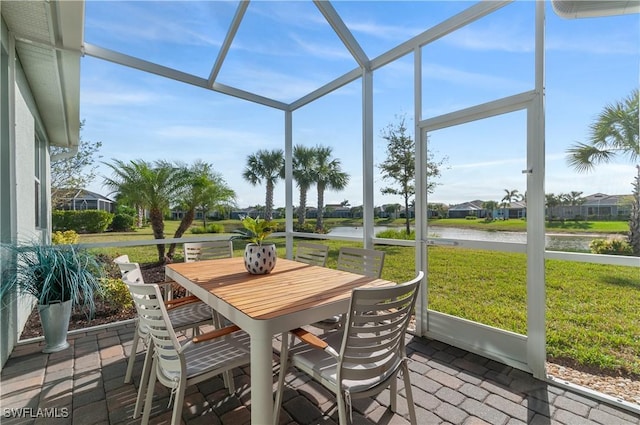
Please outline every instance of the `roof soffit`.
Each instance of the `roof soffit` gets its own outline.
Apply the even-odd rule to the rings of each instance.
[[[23,1],[3,2],[1,11],[8,28],[16,40],[16,51],[36,103],[44,130],[51,144],[55,146],[72,147],[79,144],[79,121],[80,50],[82,43],[82,32],[84,17],[84,1],[65,2]]]
[[[640,13],[640,0],[552,0],[552,5],[556,14],[566,19],[581,18],[596,17],[627,14]]]

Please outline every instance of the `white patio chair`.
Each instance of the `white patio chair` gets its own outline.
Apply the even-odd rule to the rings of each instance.
[[[349,309],[346,314],[345,326],[340,331],[328,333],[318,337],[301,328],[290,331],[304,342],[289,351],[286,339],[282,339],[280,358],[281,364],[275,403],[273,423],[278,424],[287,367],[289,363],[307,374],[336,395],[340,425],[345,425],[351,421],[351,400],[375,395],[390,387],[391,411],[397,412],[397,373],[402,371],[411,424],[417,424],[405,347],[405,335],[424,273],[420,271],[414,279],[405,283],[387,287],[359,288],[353,290]]]
[[[213,260],[233,257],[233,245],[232,240],[215,240],[217,241],[197,242],[188,242],[183,244],[185,262],[192,262],[204,260]],[[217,327],[222,327],[229,326],[233,323],[227,319],[216,311],[215,312],[215,321]],[[188,291],[186,295],[190,295]]]
[[[113,262],[118,266],[122,277],[131,270],[135,270],[140,268],[138,263],[134,263],[130,261],[128,255],[124,254],[114,259]],[[157,283],[161,288],[164,295],[164,300],[169,300],[173,299],[173,281],[167,281],[163,283]]]
[[[329,249],[327,245],[304,242],[298,242],[296,249],[296,254],[294,260],[308,264],[325,267],[327,261]]]
[[[216,240],[218,241],[198,242],[189,242],[183,244],[185,262],[190,262],[204,260],[214,259],[229,258],[233,256],[233,245],[231,240]]]
[[[164,302],[170,310],[169,316],[172,322],[173,328],[178,331],[183,331],[192,329],[194,334],[199,333],[199,327],[207,325],[214,325],[213,309],[195,297],[177,299]],[[137,318],[124,381],[126,383],[130,383],[132,378],[133,370],[139,342],[142,341],[146,348],[145,362],[143,368],[142,380],[146,382],[148,376],[149,360],[149,336],[148,329],[140,323],[139,317]],[[122,270],[128,270],[122,273],[124,280],[140,284],[144,284],[141,272],[138,263],[118,263]],[[139,413],[138,409],[134,414],[134,419]]]
[[[340,270],[347,271],[370,277],[380,278],[384,264],[385,252],[370,249],[346,247],[340,247],[336,269]]]
[[[180,424],[185,391],[188,386],[199,383],[224,372],[250,363],[249,336],[235,325],[196,336],[185,342],[179,341],[173,328],[171,314],[162,301],[161,294],[156,284],[141,284],[131,281],[132,274],[130,273],[123,278],[131,293],[142,325],[148,329],[151,336],[154,355],[146,392],[146,396],[141,424],[148,424],[156,380],[170,389],[174,403],[171,424],[176,425]],[[234,391],[233,386],[228,386],[230,394]],[[142,382],[139,393],[143,390]],[[139,407],[137,401],[136,412]]]
[[[385,252],[370,249],[346,247],[340,247],[336,269],[351,272],[369,277],[380,278],[384,264]],[[322,329],[326,331],[336,329],[341,326],[342,319],[342,315],[337,315],[312,324],[312,326]]]

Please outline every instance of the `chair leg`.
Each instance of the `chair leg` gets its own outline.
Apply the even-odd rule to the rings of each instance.
[[[143,404],[143,399],[146,393],[146,387],[150,377],[151,373],[155,373],[155,369],[152,368],[153,359],[154,351],[154,347],[152,341],[149,341],[149,344],[146,353],[142,372],[141,379],[133,415],[134,419],[138,417],[141,411]]]
[[[339,388],[336,395],[337,400],[338,410],[339,421],[339,425],[348,425],[350,422],[349,417],[350,411],[347,411],[347,407],[344,392]],[[348,408],[351,409],[351,406]]]
[[[125,376],[124,383],[130,383],[131,381],[133,369],[137,352],[137,348],[139,341],[140,337],[139,332],[139,322],[138,322],[135,329],[132,343],[131,352],[129,356],[127,368]]]
[[[410,423],[413,425],[417,425],[417,419],[416,415],[415,408],[411,386],[409,371],[406,360],[402,364],[402,372],[404,380],[405,389],[408,408],[410,416]]]
[[[180,425],[182,412],[184,401],[186,383],[183,378],[178,385],[178,387],[176,390],[172,415],[171,425]]]
[[[151,410],[154,391],[156,380],[156,376],[157,360],[154,358],[152,365],[151,375],[149,379],[145,402],[143,415],[141,421],[141,425],[148,425]]]
[[[276,394],[276,398],[274,404],[273,421],[273,425],[278,425],[281,406],[283,397],[284,385],[288,364],[288,351],[289,347],[288,332],[286,332],[281,335],[280,365],[280,369],[277,389]]]
[[[229,393],[231,396],[235,391],[235,383],[233,377],[232,371],[230,370],[226,370],[228,371],[223,372],[223,382]]]
[[[390,386],[390,408],[393,413],[397,412],[397,380],[398,378],[397,373],[392,379],[391,377]]]

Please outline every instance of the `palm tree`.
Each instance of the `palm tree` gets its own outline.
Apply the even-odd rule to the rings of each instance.
[[[254,186],[264,181],[266,185],[265,210],[264,219],[268,221],[272,220],[273,200],[273,195],[275,183],[281,178],[284,178],[284,155],[283,151],[279,149],[269,151],[267,150],[260,150],[255,154],[247,156],[247,165],[242,176]]]
[[[342,171],[340,159],[331,159],[332,151],[331,147],[318,146],[315,148],[316,158],[316,162],[314,172],[314,179],[316,183],[317,191],[317,210],[316,231],[320,232],[324,231],[323,219],[324,199],[324,194],[325,190],[342,190],[347,186],[350,177],[348,173]]]
[[[490,201],[486,201],[482,203],[482,208],[487,211],[488,217],[486,217],[490,220],[493,220],[493,211],[497,209],[498,207],[498,202],[492,200]]]
[[[303,226],[306,216],[307,194],[310,187],[315,181],[316,148],[311,148],[300,145],[296,145],[293,150],[293,177],[296,181],[299,189],[299,198],[300,204],[298,208],[298,224]]]
[[[580,214],[575,214],[575,208],[573,208],[573,207],[581,205],[586,201],[582,196],[583,192],[579,191],[571,191],[570,193],[566,194],[565,193],[565,197],[566,203],[572,207],[570,211],[574,213],[574,217]]]
[[[182,171],[169,163],[161,161],[151,163],[141,160],[133,160],[129,162],[114,159],[112,163],[105,164],[113,171],[113,178],[104,178],[104,185],[119,193],[121,199],[127,200],[132,204],[149,210],[149,217],[155,239],[164,239],[164,212],[168,210],[175,194],[179,192],[180,187],[183,182],[180,177]],[[165,244],[157,244],[158,262],[165,262]]]
[[[598,164],[611,162],[618,154],[638,166],[637,162],[640,155],[640,145],[639,90],[635,89],[627,98],[612,105],[607,105],[599,115],[594,123],[590,127],[590,137],[588,143],[577,143],[567,150],[568,156],[568,163],[579,172],[587,172],[593,170]],[[629,221],[629,242],[633,249],[634,255],[640,256],[640,202],[640,193],[634,177],[633,187],[634,202]]]
[[[548,213],[548,218],[549,222],[551,222],[553,217],[553,208],[557,207],[560,203],[560,197],[552,193],[545,195],[545,201]]]
[[[511,202],[516,201],[521,199],[521,195],[520,195],[518,190],[516,189],[512,190],[504,189],[505,193],[506,192],[505,196],[501,199],[501,205],[505,210],[510,207],[511,203]],[[508,219],[508,211],[505,211],[504,217],[502,218],[507,219]]]
[[[222,176],[215,172],[212,165],[199,160],[190,166],[183,164],[179,164],[180,173],[180,177],[182,181],[181,189],[177,196],[177,202],[184,213],[180,223],[174,234],[173,238],[180,238],[190,227],[195,217],[196,210],[200,208],[205,217],[209,210],[214,207],[223,203],[233,202],[235,198],[235,192],[228,187]],[[176,248],[176,243],[171,244],[167,253],[167,258],[172,259]]]

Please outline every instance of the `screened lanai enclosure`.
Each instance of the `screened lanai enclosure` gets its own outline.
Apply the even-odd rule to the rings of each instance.
[[[233,97],[245,103],[249,115],[259,108],[269,109],[274,125],[281,127],[282,139],[278,141],[285,154],[284,188],[286,256],[292,258],[296,238],[341,238],[293,231],[296,185],[293,175],[293,147],[298,144],[313,146],[318,141],[305,135],[305,129],[320,109],[328,108],[345,93],[358,93],[358,101],[348,105],[355,124],[350,129],[340,128],[334,131],[352,132],[360,155],[349,160],[360,174],[351,178],[360,185],[363,226],[355,239],[365,247],[411,247],[415,253],[407,260],[408,267],[426,272],[416,308],[416,333],[456,346],[546,379],[547,335],[546,307],[554,301],[548,298],[545,275],[563,273],[554,266],[556,260],[611,266],[611,280],[623,279],[640,269],[638,257],[598,255],[548,250],[545,232],[546,209],[545,190],[545,130],[546,14],[554,13],[568,20],[639,12],[638,1],[557,1],[504,1],[452,2],[438,23],[429,24],[400,44],[385,46],[362,42],[341,13],[341,2],[316,1],[296,2],[295,6],[314,13],[332,35],[324,60],[338,48],[342,71],[335,75],[323,71],[323,62],[310,57],[313,69],[300,66],[300,72],[317,72],[323,82],[300,95],[288,89],[286,79],[276,86],[249,84],[242,78],[244,66],[262,67],[269,71],[271,64],[260,62],[262,56],[257,52],[249,65],[237,59],[237,49],[250,49],[250,40],[244,38],[243,29],[258,22],[250,10],[256,5],[248,1],[235,2],[232,14],[225,3],[229,31],[215,43],[217,48],[194,50],[188,62],[176,63],[167,50],[165,62],[150,61],[148,52],[160,46],[122,50],[101,43],[99,32],[86,33],[76,48],[56,42],[57,55],[82,55],[81,61],[92,60],[92,66],[122,66],[188,86],[188,90],[200,90]],[[526,239],[520,242],[480,241],[458,237],[440,237],[431,225],[428,210],[430,177],[426,165],[432,157],[447,158],[451,166],[461,165],[460,151],[481,161],[497,161],[495,173],[517,176],[520,192],[526,195]],[[375,237],[374,200],[382,185],[376,169],[382,158],[374,139],[381,123],[376,121],[378,75],[399,73],[411,81],[411,90],[397,90],[415,143],[415,240],[384,239]],[[431,74],[447,72],[432,65],[458,35],[483,22],[504,23],[504,13],[518,9],[518,25],[529,49],[502,57],[505,62],[487,63],[480,52],[467,59],[495,78],[488,80],[474,80],[462,87],[453,80],[435,83]],[[14,34],[17,52],[54,47],[38,35],[39,27],[47,22],[27,22],[16,4],[3,1],[2,12]],[[75,13],[84,3],[33,2],[30,6],[38,13],[47,8],[58,21]],[[486,269],[476,266],[463,269],[446,266],[455,256],[467,254],[488,259],[487,264],[504,264],[504,269]],[[478,281],[486,286],[485,306],[464,306],[465,293]],[[458,183],[473,191],[474,176],[473,168],[461,175]],[[516,282],[511,293],[500,291],[497,283],[507,275]],[[431,2],[411,2],[411,12],[428,14]],[[198,147],[201,157],[212,155],[222,147],[212,143]],[[495,317],[479,319],[474,307],[495,310]],[[363,13],[376,2],[361,2]],[[460,282],[453,291],[442,282]],[[206,2],[216,14],[217,2]],[[215,112],[215,107],[206,102],[203,107]],[[474,140],[465,139],[464,134],[476,134]],[[17,30],[12,21],[25,23]],[[108,6],[115,9],[121,6],[117,1]],[[493,157],[486,157],[489,143]],[[330,128],[330,122],[314,123]],[[115,25],[106,30],[118,31]]]

